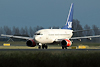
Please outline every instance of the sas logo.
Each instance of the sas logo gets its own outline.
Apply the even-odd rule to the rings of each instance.
[[[72,22],[68,22],[67,25],[68,23],[68,28],[72,28]]]

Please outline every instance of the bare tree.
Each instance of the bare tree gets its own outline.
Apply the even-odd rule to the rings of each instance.
[[[25,35],[28,35],[28,29],[25,25]]]
[[[92,26],[93,30],[93,34],[95,35],[99,35],[100,33],[100,32],[99,28],[95,25]]]
[[[25,29],[22,27],[20,31],[21,36],[22,35],[25,35]]]
[[[85,30],[88,30],[86,31],[84,31],[84,36],[88,36],[93,35],[92,32],[92,30],[90,30],[90,26],[87,25],[87,23],[84,27]]]
[[[100,35],[100,31],[96,25],[94,25],[92,26],[93,30],[93,34],[96,35]],[[96,42],[100,42],[100,38],[93,38],[93,41]]]
[[[15,35],[20,35],[20,32],[18,27],[16,27],[15,30]]]
[[[52,26],[54,27],[49,27],[49,29],[59,29],[59,26]]]
[[[30,26],[29,31],[29,35],[31,38],[34,34],[34,32],[32,28]]]
[[[34,30],[34,33],[39,30],[44,29],[43,27],[39,26],[35,27],[34,26],[33,32]]]
[[[13,26],[12,33],[14,36],[15,34],[15,28],[16,30],[15,26]]]
[[[5,35],[6,34],[12,34],[11,30],[8,26],[4,26]]]
[[[3,29],[4,28],[0,27],[0,34],[3,34]],[[0,37],[1,37],[1,36],[0,35]]]
[[[74,18],[72,22],[74,22],[72,24],[72,28],[74,31],[79,30],[83,30],[82,26],[80,25],[80,21],[76,20],[78,19],[74,20]],[[79,36],[83,36],[83,33],[81,32],[77,32],[73,34],[73,37]]]

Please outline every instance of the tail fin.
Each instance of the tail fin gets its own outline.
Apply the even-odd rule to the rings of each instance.
[[[73,15],[73,6],[74,4],[72,2],[71,4],[68,16],[65,26],[61,29],[67,29],[71,30],[72,29],[72,25]]]

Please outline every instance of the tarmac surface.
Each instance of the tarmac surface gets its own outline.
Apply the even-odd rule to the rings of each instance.
[[[0,49],[0,51],[100,51],[100,49]]]
[[[90,50],[96,51],[100,51],[100,46],[90,46],[92,47],[86,46],[73,46],[67,48],[69,49],[62,49],[62,47],[60,46],[48,46],[48,49],[38,49],[38,46],[34,47],[22,46],[0,46],[0,51],[92,51]]]

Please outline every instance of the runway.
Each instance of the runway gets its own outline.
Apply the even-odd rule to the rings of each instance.
[[[100,51],[100,46],[93,46],[89,47],[89,46],[85,48],[84,47],[83,45],[82,48],[81,48],[77,46],[72,46],[67,48],[69,49],[62,49],[62,47],[60,46],[48,46],[48,49],[38,49],[38,46],[34,47],[22,46],[0,46],[0,51],[93,51],[91,50],[96,51]]]
[[[0,51],[100,51],[100,49],[0,49]]]

